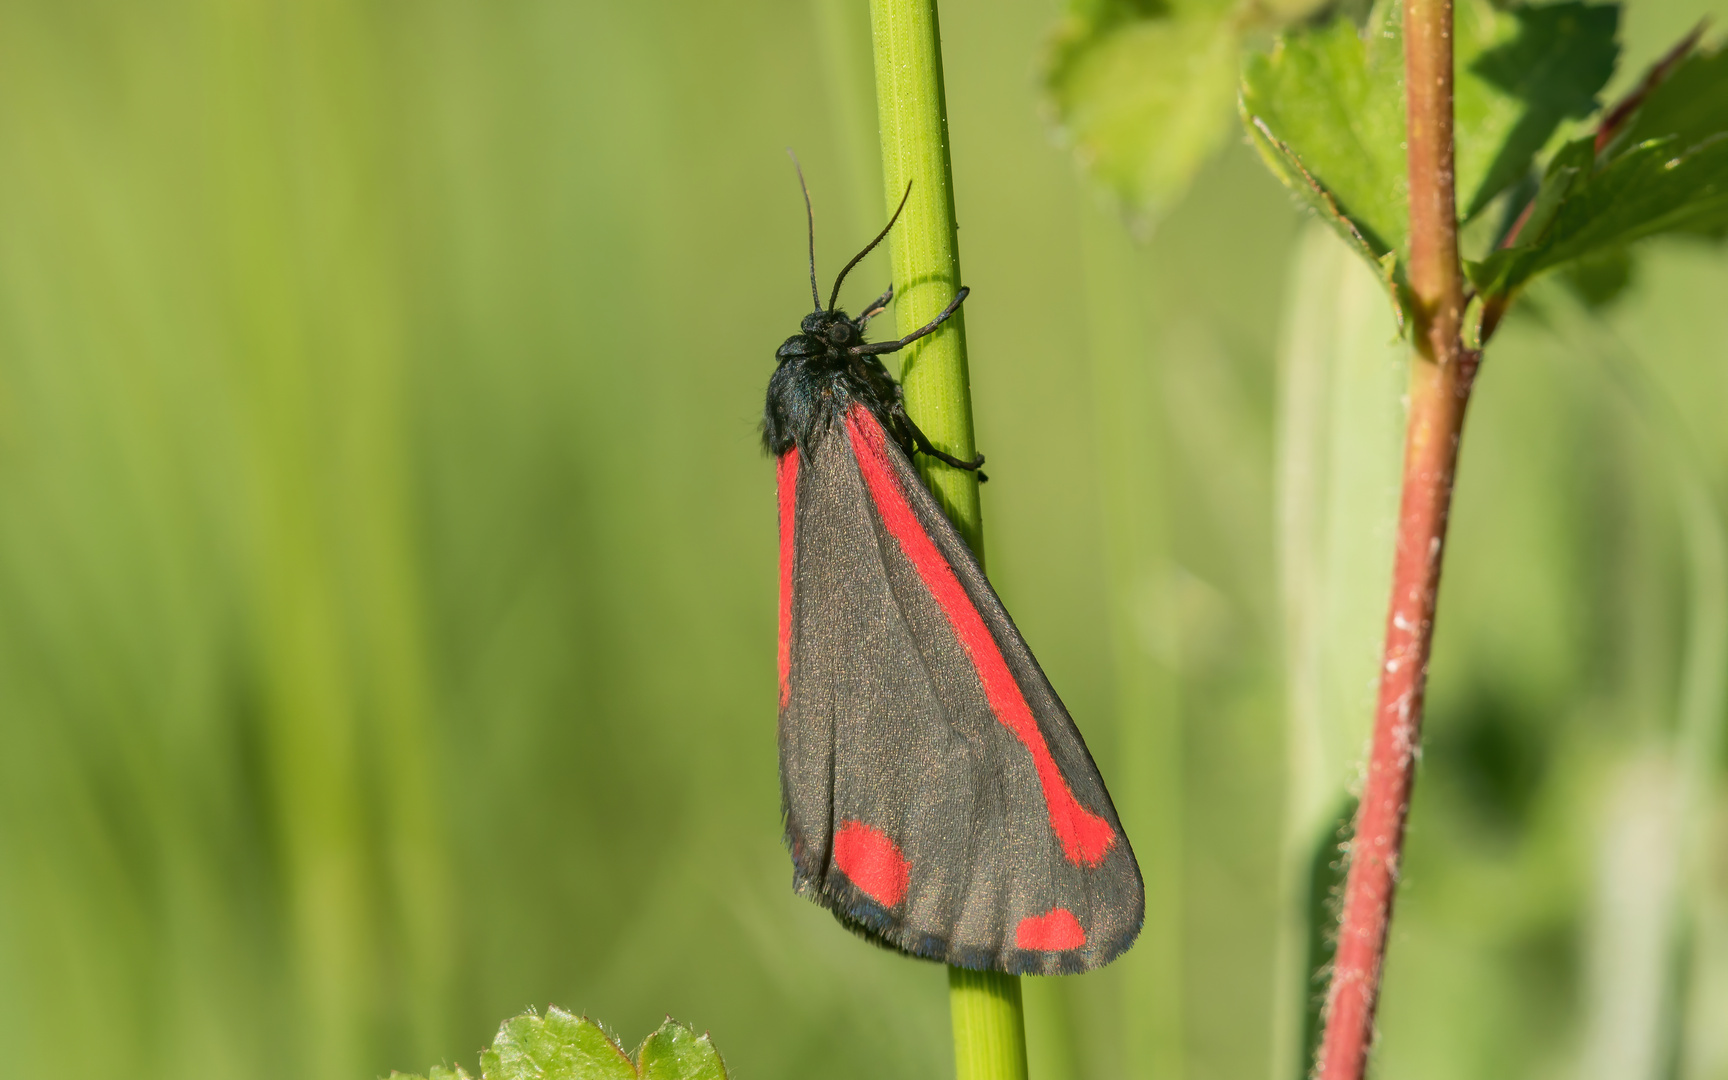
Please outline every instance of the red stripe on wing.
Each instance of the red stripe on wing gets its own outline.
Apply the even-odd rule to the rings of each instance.
[[[793,582],[795,567],[795,526],[797,477],[799,469],[799,450],[795,445],[779,457],[777,467],[780,542],[779,555],[780,584],[778,634],[778,670],[781,708],[788,705],[790,694],[789,688]]]
[[[1016,948],[1028,950],[1049,951],[1065,951],[1080,948],[1085,944],[1086,937],[1084,931],[1075,915],[1067,909],[1058,907],[1042,916],[1023,918],[1017,925],[1015,939]]]
[[[909,882],[910,868],[899,847],[885,833],[859,821],[846,821],[835,834],[833,844],[833,862],[862,891],[885,907],[893,908],[904,899]]]
[[[846,417],[856,458],[883,521],[948,619],[976,671],[993,714],[1029,751],[1046,801],[1051,827],[1059,840],[1065,856],[1072,863],[1090,866],[1098,864],[1116,839],[1109,822],[1085,809],[1074,796],[1055,762],[1023,694],[979,612],[911,508],[889,460],[883,428],[865,408],[854,405]]]

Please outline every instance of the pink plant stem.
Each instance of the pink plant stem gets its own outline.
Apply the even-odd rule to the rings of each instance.
[[[1374,1018],[1416,764],[1438,585],[1461,430],[1479,355],[1462,347],[1460,335],[1465,299],[1458,245],[1453,168],[1453,69],[1451,0],[1404,0],[1411,247],[1408,277],[1416,304],[1406,452],[1391,601],[1371,749],[1349,859],[1338,944],[1326,1004],[1326,1023],[1315,1072],[1320,1080],[1362,1080],[1373,1040]]]

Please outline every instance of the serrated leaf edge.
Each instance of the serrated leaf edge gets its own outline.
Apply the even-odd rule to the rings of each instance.
[[[1263,118],[1248,112],[1239,94],[1239,107],[1244,121],[1260,138],[1275,151],[1283,163],[1294,169],[1306,186],[1309,205],[1326,214],[1334,225],[1342,231],[1347,242],[1372,266],[1387,288],[1399,338],[1406,334],[1406,297],[1398,276],[1397,253],[1390,251],[1378,256],[1355,222],[1341,210],[1334,196],[1304,165],[1292,149],[1275,135]],[[1293,187],[1287,172],[1274,166],[1273,171]]]

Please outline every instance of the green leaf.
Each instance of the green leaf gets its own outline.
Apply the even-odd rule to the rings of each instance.
[[[1237,25],[1226,6],[1198,1],[1177,7],[1121,0],[1075,4],[1056,36],[1045,70],[1047,100],[1061,138],[1071,146],[1085,170],[1120,199],[1141,227],[1149,227],[1185,193],[1194,175],[1227,138],[1240,53]]]
[[[1459,51],[1476,50],[1474,57],[1460,55],[1455,93],[1456,154],[1461,217],[1467,220],[1482,212],[1497,195],[1521,179],[1564,119],[1584,119],[1596,110],[1598,94],[1616,68],[1619,7],[1570,3],[1496,11],[1482,4],[1465,2],[1456,6]]]
[[[1696,52],[1687,57],[1662,81],[1650,91],[1625,128],[1608,148],[1610,153],[1654,139],[1677,135],[1684,146],[1694,146],[1720,132],[1728,131],[1728,50],[1719,46],[1714,50]]]
[[[1599,152],[1594,135],[1564,145],[1551,162],[1512,245],[1466,267],[1473,283],[1484,296],[1509,296],[1541,272],[1578,261],[1623,259],[1627,244],[1663,232],[1728,230],[1728,57],[1720,47],[1680,58],[1666,57],[1647,75],[1631,101],[1636,110],[1622,122],[1623,105],[1611,111],[1605,125],[1612,134]],[[1676,52],[1690,49],[1690,38]]]
[[[637,1080],[637,1067],[610,1036],[596,1023],[551,1006],[543,1018],[531,1012],[504,1022],[491,1047],[480,1057],[485,1080]]]
[[[667,1018],[660,1028],[645,1039],[637,1054],[642,1080],[726,1080],[726,1072],[720,1056],[707,1035],[697,1036],[692,1029]]]
[[[1707,231],[1728,227],[1728,132],[1720,132],[1689,148],[1678,136],[1646,141],[1592,171],[1594,136],[1579,139],[1562,150],[1549,168],[1529,220],[1518,233],[1518,244],[1467,266],[1472,281],[1484,295],[1509,295],[1538,273],[1578,259],[1613,250],[1657,233],[1686,230]]]
[[[530,1012],[504,1022],[491,1047],[481,1054],[483,1080],[727,1080],[724,1065],[710,1039],[669,1018],[643,1041],[633,1060],[599,1024],[552,1006],[543,1017]],[[392,1080],[472,1080],[460,1067],[453,1070],[434,1066],[427,1078],[392,1072]]]
[[[1399,7],[1395,4],[1379,6],[1362,35],[1348,19],[1337,19],[1325,27],[1283,36],[1269,53],[1251,56],[1246,64],[1239,99],[1243,120],[1272,172],[1312,205],[1323,208],[1322,215],[1371,262],[1403,250],[1408,197],[1405,163],[1401,43],[1396,29]]]
[[[1528,209],[1519,233],[1526,241],[1546,235],[1572,189],[1581,177],[1588,177],[1595,165],[1593,139],[1585,138],[1567,144],[1551,160],[1541,183]]]
[[[1382,0],[1360,34],[1348,20],[1286,35],[1268,53],[1251,57],[1245,67],[1240,100],[1243,119],[1272,171],[1310,203],[1330,204],[1326,218],[1372,262],[1407,255],[1408,198],[1400,4]],[[1498,194],[1527,175],[1533,160],[1564,119],[1589,115],[1614,65],[1618,8],[1574,3],[1497,10],[1485,0],[1459,0],[1455,7],[1456,157],[1459,198],[1466,218],[1481,213]]]
[[[1351,249],[1375,267],[1380,277],[1388,287],[1399,333],[1403,332],[1411,300],[1407,284],[1402,280],[1396,254],[1390,251],[1376,253],[1375,246],[1341,208],[1330,192],[1309,173],[1291,150],[1273,135],[1263,120],[1248,116],[1244,109],[1244,115],[1255,144],[1270,168],[1324,221],[1342,236]]]

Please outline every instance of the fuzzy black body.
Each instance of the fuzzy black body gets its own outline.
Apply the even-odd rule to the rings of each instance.
[[[882,307],[876,304],[855,320],[842,311],[816,311],[803,318],[800,332],[787,339],[776,352],[777,368],[770,379],[763,421],[764,448],[777,457],[796,445],[807,455],[816,443],[855,403],[868,409],[910,457],[916,449],[911,434],[900,430],[904,413],[900,388],[877,356],[850,352],[853,347],[864,344],[865,325]]]

